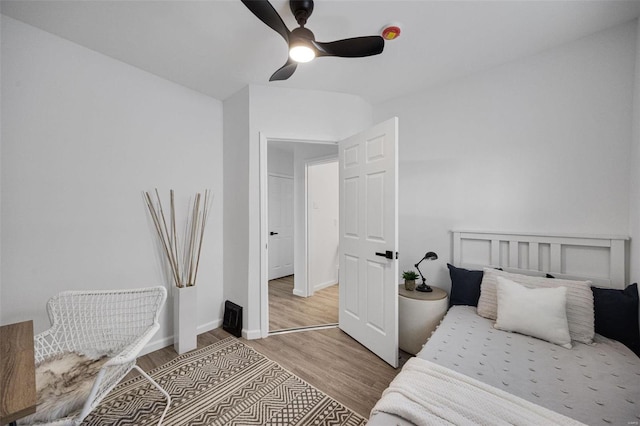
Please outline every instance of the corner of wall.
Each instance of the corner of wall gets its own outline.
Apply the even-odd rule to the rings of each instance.
[[[634,91],[632,119],[633,124],[630,159],[631,163],[630,190],[629,198],[630,202],[629,221],[629,231],[631,239],[630,246],[630,269],[629,271],[631,283],[640,281],[640,19],[636,21],[636,58]]]
[[[47,329],[51,324],[44,308],[48,299],[60,291],[82,289],[134,288],[166,282],[162,269],[163,257],[156,249],[155,238],[140,192],[150,188],[185,190],[207,186],[214,195],[207,231],[213,238],[205,237],[199,281],[208,282],[198,303],[197,322],[205,325],[221,319],[222,246],[218,237],[222,231],[222,171],[223,105],[220,101],[35,27],[1,15],[2,98],[2,220],[2,323],[33,319],[36,333]],[[169,308],[161,313],[157,339],[169,338],[173,332]],[[45,221],[36,205],[47,205]],[[184,172],[182,164],[190,164],[189,174]],[[39,197],[24,197],[36,193]]]
[[[243,323],[247,325],[248,281],[248,264],[247,259],[249,236],[247,228],[249,204],[249,153],[250,133],[249,87],[247,86],[223,101],[223,200],[223,299],[231,301],[245,308],[243,312]]]

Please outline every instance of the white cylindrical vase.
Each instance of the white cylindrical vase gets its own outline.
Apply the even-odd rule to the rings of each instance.
[[[181,288],[174,287],[173,295],[174,311],[174,348],[179,355],[197,348],[197,293],[195,285]]]

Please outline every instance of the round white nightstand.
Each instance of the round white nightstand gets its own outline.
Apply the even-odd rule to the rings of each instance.
[[[416,355],[429,338],[445,314],[448,308],[448,295],[444,290],[432,286],[433,292],[427,292],[409,291],[405,289],[404,284],[398,286],[399,300],[398,308],[399,314],[399,347],[406,352]]]

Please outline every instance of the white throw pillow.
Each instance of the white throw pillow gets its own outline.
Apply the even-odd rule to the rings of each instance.
[[[593,295],[590,287],[592,281],[581,281],[561,279],[551,279],[543,277],[529,276],[511,273],[491,268],[484,268],[481,286],[481,292],[477,307],[478,315],[495,320],[497,316],[497,308],[496,287],[497,277],[503,277],[529,288],[545,288],[566,287],[566,313],[569,326],[569,330],[572,340],[588,344],[592,343],[595,332],[594,320],[595,322]]]
[[[571,350],[571,343],[566,312],[566,297],[567,289],[563,287],[530,289],[503,277],[497,277],[497,316],[495,328],[506,331],[516,332],[542,339]]]

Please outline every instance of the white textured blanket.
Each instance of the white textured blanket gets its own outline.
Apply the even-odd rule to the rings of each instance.
[[[383,412],[399,416],[417,425],[539,425],[584,425],[582,423],[459,373],[426,360],[412,357],[405,365],[402,370],[385,391],[372,411],[372,415],[377,412]]]

